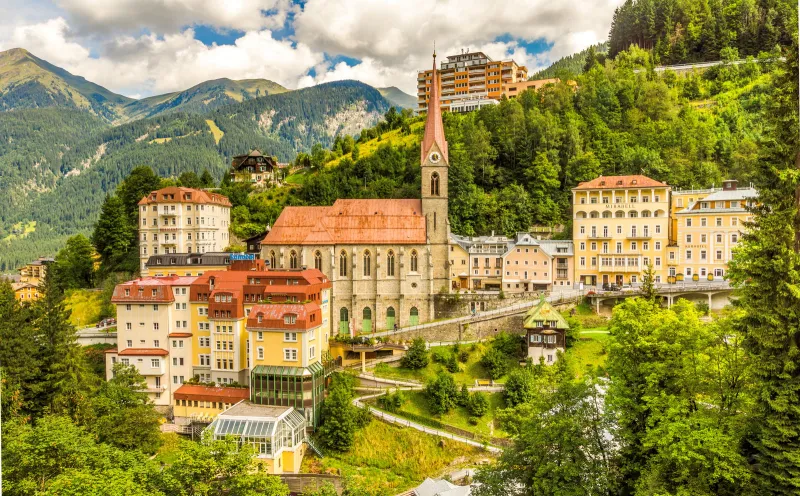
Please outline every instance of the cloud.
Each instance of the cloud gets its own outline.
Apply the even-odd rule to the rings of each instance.
[[[113,33],[135,31],[143,29],[158,33],[175,33],[187,26],[202,24],[224,29],[255,30],[263,28],[279,28],[284,24],[287,14],[292,7],[289,0],[57,0],[58,5],[67,13],[80,33]]]
[[[111,39],[99,47],[99,57],[91,57],[89,50],[74,42],[69,42],[69,27],[63,17],[42,23],[16,28],[3,48],[18,46],[26,48],[37,56],[110,89],[127,95],[140,94],[150,95],[185,89],[206,80],[227,77],[232,79],[265,78],[293,88],[302,76],[324,60],[324,55],[312,52],[305,44],[273,39],[271,30],[250,31],[236,40],[234,45],[217,45],[207,46],[195,39],[192,29],[161,37],[154,35],[124,36]]]
[[[55,0],[58,6],[41,2],[41,9],[23,9],[16,13],[12,24],[2,22],[7,7],[0,7],[0,48],[25,47],[38,56],[119,93],[148,95],[185,89],[204,80],[225,77],[234,79],[266,78],[291,88],[344,79],[357,79],[375,86],[395,86],[415,95],[417,71],[430,67],[434,39],[440,57],[461,52],[461,48],[484,52],[496,59],[513,59],[533,72],[557,59],[606,39],[614,9],[623,0],[587,0],[575,2],[553,2],[546,0],[494,0],[488,9],[485,0],[332,0],[308,0],[302,5],[280,0]],[[231,45],[205,45],[195,37],[193,25],[203,25],[221,31],[245,32]],[[345,55],[347,62],[330,63]]]

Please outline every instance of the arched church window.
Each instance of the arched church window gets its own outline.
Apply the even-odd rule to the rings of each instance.
[[[363,275],[366,276],[370,276],[371,272],[371,256],[370,251],[366,250],[363,255]]]
[[[431,176],[430,185],[430,192],[431,196],[440,196],[440,177],[437,172],[433,172]]]
[[[417,272],[418,270],[418,258],[416,250],[412,250],[410,258],[410,268],[411,272]]]
[[[394,252],[390,250],[387,254],[387,276],[394,276],[395,274],[395,257]]]
[[[321,271],[322,267],[322,255],[320,251],[316,251],[314,257],[314,265],[316,269]]]
[[[340,253],[339,268],[339,274],[342,278],[347,276],[347,254],[344,250]]]
[[[298,259],[297,254],[293,249],[290,254],[290,264],[289,264],[291,269],[296,269],[298,266]]]

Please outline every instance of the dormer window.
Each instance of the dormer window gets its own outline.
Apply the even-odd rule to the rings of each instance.
[[[259,313],[257,317],[257,321],[258,323],[262,323],[263,321],[263,314],[261,313]]]
[[[631,185],[635,185],[637,184],[637,180],[635,179],[634,178],[631,182]]]
[[[152,289],[151,291],[151,295],[154,297],[157,296],[157,289]]]
[[[623,182],[622,180],[618,180],[616,184],[621,186],[622,184],[623,186]]]
[[[293,314],[288,314],[284,315],[284,323],[287,324],[294,324],[296,323],[297,315]]]
[[[125,289],[125,296],[130,296],[130,291],[129,289]]]

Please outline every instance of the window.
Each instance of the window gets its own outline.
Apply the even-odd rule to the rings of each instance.
[[[257,357],[259,360],[263,360],[264,358],[264,348],[262,347],[258,347],[257,350]]]
[[[394,276],[395,274],[395,258],[394,254],[392,250],[388,250],[390,251],[387,254],[387,276]]]
[[[692,220],[691,218],[687,218],[686,221],[686,227],[692,227]]]
[[[290,254],[290,261],[289,259],[291,269],[297,269],[298,267],[298,259],[297,254],[293,249]]]
[[[737,226],[738,224],[738,218],[733,217],[735,218],[731,218],[731,226]]]
[[[151,359],[151,367],[154,368],[159,368],[160,366],[160,359]]]
[[[315,350],[315,346],[310,346],[309,349],[309,358],[312,359],[316,358]]]
[[[700,259],[704,261],[707,260],[707,254],[706,250],[701,250],[700,253]]]
[[[715,223],[716,227],[721,227],[723,224],[722,218],[718,217],[715,219]]]
[[[716,237],[716,241],[717,243],[721,243],[723,242],[723,238],[722,234],[717,234]]]
[[[297,361],[297,351],[296,349],[292,349],[286,348],[288,349],[284,349],[284,360],[287,361]]]
[[[126,322],[126,330],[132,330],[132,325],[129,321],[127,324]]]
[[[284,335],[284,341],[287,342],[297,342],[297,333],[295,332],[285,332]]]
[[[416,250],[412,250],[410,258],[410,262],[411,272],[417,272],[418,270],[418,258]]]
[[[716,260],[722,260],[723,257],[722,254],[723,253],[722,250],[716,250]]]
[[[701,243],[706,243],[707,241],[707,235],[705,234],[701,234]]]
[[[132,347],[132,340],[127,340],[126,343],[128,348]]]
[[[692,250],[686,250],[686,260],[692,260]]]
[[[706,227],[707,225],[707,218],[704,217],[700,219],[701,221],[701,227]]]
[[[437,172],[433,172],[431,176],[430,183],[430,196],[439,196],[440,192],[440,188],[439,186],[440,180],[439,175]]]
[[[287,324],[294,324],[296,323],[297,315],[293,314],[288,314],[284,315],[284,323]]]
[[[155,305],[154,303],[153,307],[153,311],[158,311],[158,305]]]
[[[731,235],[731,242],[733,243],[737,243],[738,241],[738,234],[734,233],[732,234]]]
[[[347,255],[345,251],[344,250],[340,253],[339,266],[339,273],[340,277],[346,277],[347,275]]]
[[[655,250],[660,250],[661,248],[661,243],[660,241],[656,241],[654,244]]]
[[[314,257],[314,266],[316,269],[321,271],[322,267],[322,255],[320,251],[316,251]]]
[[[690,234],[686,234],[686,243],[692,243],[692,235]]]
[[[371,274],[371,256],[370,251],[366,250],[363,255],[363,275],[368,278]]]
[[[122,364],[125,365],[129,365],[130,363],[129,359],[127,358],[122,358],[121,361]]]
[[[258,331],[257,334],[257,341],[263,341],[263,333],[262,331]]]
[[[269,266],[272,268],[276,268],[276,259],[275,252],[273,251],[270,252],[269,261]]]
[[[154,340],[153,344],[155,345],[153,346],[157,348],[160,347],[160,341],[158,340]]]

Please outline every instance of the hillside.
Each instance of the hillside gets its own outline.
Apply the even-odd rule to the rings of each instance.
[[[592,49],[596,54],[606,53],[608,50],[608,42],[603,42],[587,48],[579,52],[561,58],[553,63],[548,67],[530,76],[529,79],[534,80],[554,78],[563,71],[576,75],[583,73],[584,68],[588,55]]]
[[[74,75],[39,58],[24,49],[17,48],[0,52],[0,110],[6,111],[16,109],[52,107],[56,106],[84,110],[107,121],[114,121],[124,116],[123,106],[134,101],[130,98],[114,93],[79,76]]]
[[[178,111],[193,113],[204,113],[222,106],[268,95],[283,93],[289,90],[274,82],[262,79],[233,80],[226,78],[222,78],[203,82],[184,91],[170,93],[149,97],[134,101],[124,107],[124,111],[128,119],[134,119],[152,116],[167,112]]]
[[[385,98],[393,105],[401,109],[405,108],[412,109],[412,110],[417,108],[417,98],[404,92],[397,87],[391,86],[393,87],[376,88],[381,94]]]
[[[49,108],[0,112],[0,212],[0,269],[12,267],[36,253],[52,253],[57,240],[78,232],[86,232],[96,220],[102,200],[137,165],[148,165],[162,177],[175,177],[188,170],[200,173],[207,168],[219,181],[233,156],[253,148],[267,150],[284,162],[292,160],[298,151],[308,151],[315,142],[330,146],[337,134],[358,134],[362,128],[374,126],[391,105],[372,87],[353,81],[342,81],[228,104],[204,115],[170,112],[112,127],[86,113],[64,108]],[[35,231],[3,240],[14,233],[14,225],[28,225],[36,221]]]

